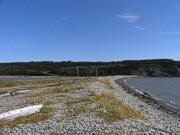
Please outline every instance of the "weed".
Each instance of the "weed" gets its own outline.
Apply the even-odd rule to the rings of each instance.
[[[107,88],[111,90],[115,90],[115,89],[112,85],[110,81],[106,80],[100,80],[98,81],[106,86],[106,88]]]
[[[57,110],[55,108],[49,107],[43,107],[40,111],[40,113],[48,113],[55,112]]]
[[[112,122],[123,119],[130,119],[128,118],[137,119],[144,119],[144,116],[140,113],[136,111],[128,106],[124,104],[115,97],[114,95],[106,93],[96,94],[94,93],[95,96],[92,96],[79,99],[80,100],[78,101],[82,103],[80,107],[75,107],[72,114],[75,115],[79,115],[77,114],[84,113],[95,112],[98,116],[102,118],[107,122]],[[92,104],[96,104],[96,107],[91,107]],[[71,106],[73,103],[75,104],[78,102],[76,101],[77,102],[70,102],[72,103]]]
[[[8,127],[12,128],[15,127],[20,124],[24,124],[35,123],[41,121],[43,121],[49,119],[52,115],[47,113],[45,114],[38,113],[38,114],[33,115],[26,117],[21,117],[16,119],[12,121],[4,122],[2,125],[3,128],[7,128]]]
[[[35,123],[37,122],[44,121],[52,117],[51,111],[52,112],[56,111],[55,110],[54,108],[49,108],[43,107],[40,111],[40,113],[39,113],[25,117],[21,117],[16,119],[12,121],[10,121],[2,122],[1,127],[4,128],[9,128],[7,127],[12,128],[18,126],[16,125],[25,124]]]
[[[49,100],[45,101],[42,103],[42,104],[46,106],[53,104],[55,104],[55,101]]]

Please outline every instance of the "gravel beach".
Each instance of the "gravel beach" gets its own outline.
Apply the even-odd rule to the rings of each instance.
[[[8,127],[0,129],[0,134],[5,135],[58,135],[63,134],[67,135],[72,134],[83,134],[102,135],[106,134],[125,135],[137,135],[141,134],[152,135],[180,135],[180,117],[176,114],[164,111],[162,109],[158,109],[155,105],[150,103],[148,104],[139,98],[128,92],[115,82],[115,80],[126,78],[131,76],[112,76],[106,77],[93,78],[93,80],[80,85],[72,86],[73,91],[60,93],[61,94],[51,94],[47,96],[31,97],[33,95],[40,93],[49,89],[49,87],[45,88],[37,88],[32,89],[30,93],[19,95],[3,97],[0,98],[0,113],[2,113],[15,109],[27,106],[34,104],[41,103],[45,101],[53,100],[54,103],[48,104],[45,106],[55,108],[56,111],[52,112],[52,117],[46,120],[33,123],[23,124],[23,123],[14,127]],[[106,122],[103,118],[99,117],[93,112],[84,113],[80,113],[75,116],[71,116],[74,108],[66,103],[77,99],[89,96],[94,89],[98,93],[110,93],[114,95],[119,100],[144,115],[145,119],[144,120],[132,119],[124,119],[115,121],[110,123]],[[111,90],[97,80],[108,80],[112,85],[115,89]],[[82,104],[78,102],[75,107],[77,107]],[[96,106],[96,103],[91,106]],[[52,88],[58,87],[57,85]]]

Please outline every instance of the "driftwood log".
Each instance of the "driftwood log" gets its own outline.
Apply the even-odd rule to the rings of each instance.
[[[0,121],[2,121],[13,120],[19,117],[27,116],[40,112],[40,109],[44,106],[40,105],[33,105],[35,106],[31,106],[15,110],[10,111],[2,114],[0,114]]]
[[[29,90],[20,90],[22,91],[11,92],[3,94],[0,95],[0,99],[2,97],[13,96],[23,94],[25,94],[31,91]]]

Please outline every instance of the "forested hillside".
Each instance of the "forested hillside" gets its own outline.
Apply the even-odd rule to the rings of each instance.
[[[28,62],[6,63],[0,63],[0,75],[52,75],[73,76],[77,76],[77,70],[79,71],[79,75],[82,76],[94,76],[99,75],[97,76],[118,75],[132,75],[153,76],[180,76],[180,62],[178,61],[171,60],[167,59],[160,59],[156,60],[142,60],[130,61],[108,62],[73,62],[69,61],[65,62],[54,62],[50,61],[36,62]]]

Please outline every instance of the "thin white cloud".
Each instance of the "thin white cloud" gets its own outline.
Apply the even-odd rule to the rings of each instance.
[[[134,23],[137,22],[140,17],[139,15],[127,13],[123,13],[125,14],[120,14],[116,16],[120,19],[121,19],[125,20],[130,23]]]
[[[61,23],[70,19],[76,15],[73,14],[71,15],[69,15],[60,17],[51,24],[51,27],[54,27]]]
[[[141,26],[134,26],[134,28],[141,31],[145,30],[145,28]]]
[[[180,32],[162,32],[162,35],[167,36],[175,36],[180,35]]]

